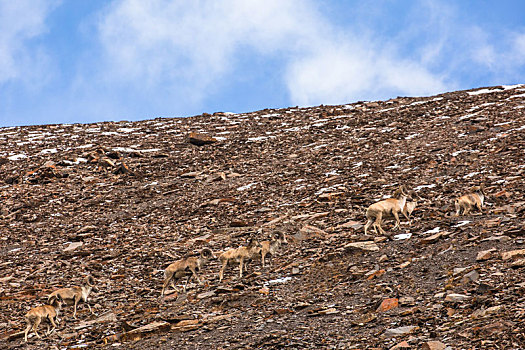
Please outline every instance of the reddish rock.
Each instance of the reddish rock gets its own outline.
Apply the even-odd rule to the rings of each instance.
[[[388,298],[384,300],[383,301],[377,309],[376,311],[379,312],[385,312],[392,309],[397,308],[399,305],[399,300],[396,298]]]

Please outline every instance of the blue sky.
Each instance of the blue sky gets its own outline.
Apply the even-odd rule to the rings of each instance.
[[[314,0],[147,0],[0,0],[0,126],[60,123],[84,123],[108,120],[140,120],[158,117],[187,116],[218,111],[245,112],[268,108],[350,103],[360,100],[375,100],[403,96],[419,96],[492,85],[525,83],[525,1],[482,1],[410,1],[378,0],[372,1]]]

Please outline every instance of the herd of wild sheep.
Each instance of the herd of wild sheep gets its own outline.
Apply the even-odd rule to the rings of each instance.
[[[48,298],[48,304],[36,307],[30,310],[25,316],[27,324],[24,334],[26,343],[29,332],[33,331],[39,339],[37,328],[44,319],[48,321],[46,336],[56,330],[57,319],[59,312],[64,304],[74,305],[73,317],[76,318],[77,305],[81,301],[87,305],[92,313],[91,307],[88,303],[88,297],[92,290],[96,290],[92,276],[87,276],[84,280],[84,285],[58,289],[51,293]],[[376,233],[386,234],[381,225],[384,219],[395,219],[394,230],[400,226],[400,213],[410,222],[409,218],[416,205],[418,197],[414,191],[408,192],[403,185],[394,192],[393,197],[375,203],[369,206],[366,212],[367,222],[364,227],[365,235],[371,225]],[[283,243],[287,243],[285,234],[279,231],[274,231],[270,240],[260,242],[251,238],[246,246],[230,249],[217,256],[221,264],[219,275],[219,281],[223,280],[225,270],[228,265],[239,265],[239,278],[241,278],[248,262],[260,257],[263,268],[267,255],[275,255]],[[173,262],[165,270],[161,296],[165,295],[166,288],[170,285],[176,290],[176,281],[187,276],[188,278],[184,286],[184,293],[191,279],[194,275],[200,285],[202,283],[198,273],[209,260],[216,257],[212,250],[208,248],[203,248],[198,256],[189,257]],[[455,200],[456,216],[469,214],[472,209],[482,210],[485,197],[483,186],[472,187],[471,192],[460,197]]]

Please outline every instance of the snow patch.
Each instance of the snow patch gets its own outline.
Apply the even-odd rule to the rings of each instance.
[[[435,227],[434,229],[426,231],[427,232],[423,232],[423,234],[432,234],[439,233],[440,231],[440,227]]]
[[[436,184],[432,184],[428,185],[422,185],[418,186],[413,190],[418,191],[424,188],[432,188],[436,187]]]
[[[472,222],[470,221],[462,221],[457,224],[452,227],[460,227],[468,224]]]
[[[237,191],[243,191],[248,189],[256,185],[257,185],[256,181],[255,183],[251,183],[247,185],[243,186],[237,188]]]
[[[16,154],[18,155],[9,156],[8,159],[14,161],[22,159],[28,158],[27,155],[23,154]]]

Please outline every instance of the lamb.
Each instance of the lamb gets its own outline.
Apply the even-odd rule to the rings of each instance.
[[[406,218],[410,218],[411,215],[417,205],[418,201],[423,199],[417,195],[415,191],[410,191],[409,195],[412,199],[411,201],[407,201],[405,202],[405,206],[403,208],[403,214]],[[411,222],[409,219],[409,223]]]
[[[28,334],[32,329],[37,337],[41,338],[37,331],[38,327],[42,321],[47,319],[53,327],[50,331],[48,323],[47,328],[46,336],[50,334],[55,330],[57,325],[59,322],[57,318],[62,307],[63,301],[58,294],[57,297],[53,298],[51,303],[48,305],[44,305],[33,308],[25,315],[27,326],[25,330],[24,335],[25,342],[27,342]]]
[[[455,200],[456,216],[459,216],[463,211],[463,215],[468,215],[472,208],[477,208],[481,213],[483,207],[485,196],[483,186],[476,186],[471,188],[471,192],[462,196]]]
[[[187,286],[192,276],[195,276],[199,284],[202,283],[200,278],[197,272],[207,263],[210,258],[216,258],[212,251],[208,248],[203,248],[200,253],[200,256],[196,257],[190,257],[179,260],[171,264],[166,268],[165,273],[165,277],[162,291],[161,295],[164,296],[166,289],[170,283],[175,290],[176,288],[175,281],[189,274],[189,276],[184,287],[184,292],[186,292]]]
[[[59,298],[64,301],[65,304],[69,305],[74,304],[74,309],[73,318],[76,318],[77,304],[82,300],[88,307],[91,313],[93,314],[91,307],[88,302],[88,296],[90,295],[91,291],[95,289],[94,284],[94,280],[92,276],[86,276],[83,285],[79,286],[75,286],[67,288],[62,288],[55,291],[51,293],[48,297],[48,303],[52,303],[53,300]]]
[[[256,240],[250,239],[246,247],[241,247],[228,250],[224,252],[219,256],[219,260],[221,261],[222,265],[221,269],[219,273],[219,280],[222,281],[225,269],[228,264],[239,263],[239,278],[242,278],[244,263],[254,258],[260,251],[262,247]]]
[[[365,234],[367,234],[368,228],[372,225],[376,234],[378,228],[381,234],[386,234],[381,225],[383,218],[395,217],[395,223],[394,230],[398,228],[400,224],[399,213],[403,214],[408,221],[409,219],[405,210],[404,210],[407,198],[409,197],[404,186],[401,186],[394,192],[393,197],[373,204],[369,206],[366,212],[366,216],[368,220],[364,228]]]
[[[265,267],[265,259],[266,255],[270,254],[272,257],[277,252],[283,243],[288,243],[286,239],[286,237],[282,232],[278,231],[277,231],[275,232],[274,233],[275,237],[270,241],[264,241],[260,242],[261,247],[260,249],[260,253],[262,262],[262,266]]]

